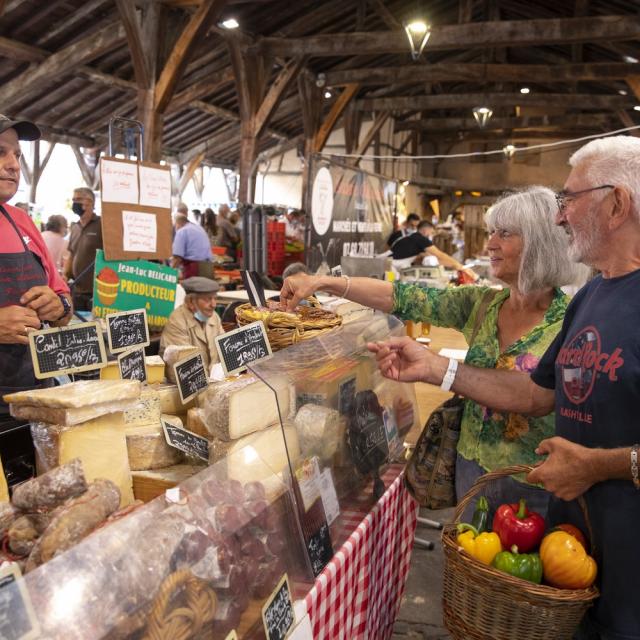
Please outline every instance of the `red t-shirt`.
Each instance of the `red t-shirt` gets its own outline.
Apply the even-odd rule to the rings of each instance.
[[[48,286],[55,292],[59,294],[69,294],[69,288],[56,269],[52,258],[40,233],[29,216],[23,210],[3,203],[4,208],[9,214],[21,233],[27,248],[40,258],[48,278]],[[0,253],[18,253],[24,251],[23,245],[11,224],[0,211]]]

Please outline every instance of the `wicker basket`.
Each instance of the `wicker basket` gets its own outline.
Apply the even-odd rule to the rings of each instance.
[[[445,558],[443,596],[443,616],[445,625],[455,640],[513,640],[519,638],[530,640],[570,640],[586,611],[599,595],[595,587],[582,590],[569,590],[534,584],[511,576],[475,560],[458,546],[456,524],[473,498],[491,481],[531,470],[531,466],[517,465],[488,473],[479,478],[456,507],[454,523],[445,526],[442,537]],[[586,506],[582,501],[581,505],[586,514]]]
[[[299,306],[295,313],[256,309],[249,303],[238,306],[235,310],[238,325],[242,326],[261,319],[265,326],[272,350],[277,351],[302,341],[317,337],[330,331],[342,324],[342,318],[334,313],[321,309],[318,301],[314,298],[309,298],[310,306]]]

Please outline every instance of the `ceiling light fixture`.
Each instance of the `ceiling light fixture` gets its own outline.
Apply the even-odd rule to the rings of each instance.
[[[631,63],[629,64],[637,63],[638,61],[638,59],[632,56],[628,55],[624,55],[623,58],[624,62]]]
[[[328,89],[324,91],[324,95],[323,93],[325,99],[328,99],[332,97],[332,93],[331,90]]]
[[[523,87],[520,89],[520,93],[523,94],[529,94],[530,92],[530,88],[526,87]]]
[[[473,108],[472,112],[475,119],[479,126],[482,128],[487,124],[493,113],[489,107],[485,106],[478,106]]]
[[[430,27],[422,20],[417,19],[409,22],[404,25],[404,29],[410,44],[412,58],[414,61],[418,60],[431,34]]]
[[[240,26],[238,22],[235,18],[231,18],[224,20],[221,24],[221,26],[227,29],[235,29],[239,27]]]
[[[640,111],[640,105],[637,105],[632,108],[636,111]]]
[[[510,159],[512,158],[516,150],[516,147],[512,144],[507,144],[504,148],[503,146],[503,151],[506,157]]]
[[[619,95],[625,96],[629,93],[625,90],[623,89],[619,89],[621,90],[618,90]]]

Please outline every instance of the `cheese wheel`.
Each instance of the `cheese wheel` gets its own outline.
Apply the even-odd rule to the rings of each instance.
[[[125,429],[129,463],[131,471],[149,470],[172,466],[181,462],[183,458],[182,452],[167,444],[161,422],[138,426],[129,426]],[[175,416],[163,416],[174,424],[182,425],[180,419]]]
[[[306,457],[318,456],[325,461],[331,459],[338,449],[341,437],[340,428],[340,414],[335,410],[326,407],[313,404],[306,404],[299,409],[295,418],[295,423],[299,439],[302,455]]]

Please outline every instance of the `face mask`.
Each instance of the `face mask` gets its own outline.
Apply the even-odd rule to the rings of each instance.
[[[199,321],[205,323],[207,322],[209,318],[203,313],[199,310],[198,310],[194,312],[194,317]]]
[[[79,216],[83,215],[84,211],[84,208],[82,204],[78,202],[73,202],[72,205],[72,210],[75,214]]]

